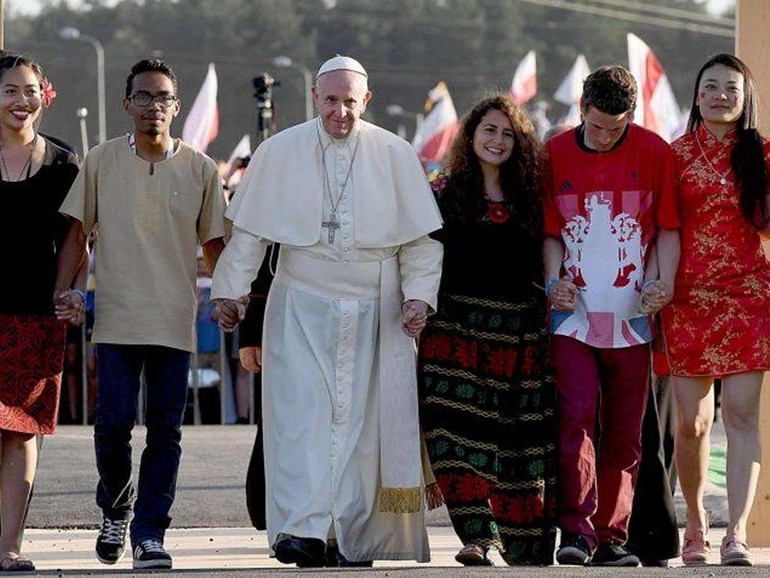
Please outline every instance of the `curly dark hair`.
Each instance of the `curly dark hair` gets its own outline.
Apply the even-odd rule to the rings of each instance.
[[[581,102],[582,111],[585,112],[592,106],[601,112],[612,115],[618,115],[635,111],[638,91],[636,81],[630,71],[619,65],[602,66],[590,74],[584,81]]]
[[[532,122],[525,112],[505,94],[496,94],[479,101],[462,119],[459,131],[450,151],[448,167],[448,181],[437,199],[445,221],[467,222],[480,218],[486,210],[482,169],[473,147],[474,134],[482,119],[489,111],[498,110],[508,118],[513,129],[514,144],[511,156],[500,166],[500,185],[505,198],[511,205],[514,217],[510,220],[534,237],[540,238],[542,225],[542,200],[541,189],[543,170],[543,149]]]
[[[126,85],[125,94],[126,98],[130,97],[133,89],[133,81],[136,76],[142,73],[149,72],[157,72],[166,76],[171,80],[175,94],[177,91],[177,78],[171,66],[165,62],[159,59],[145,59],[138,62],[132,67],[131,71],[126,80]]]
[[[732,54],[720,53],[713,56],[702,66],[697,75],[695,83],[692,102],[687,127],[687,133],[694,130],[704,121],[697,103],[700,84],[705,71],[714,66],[721,65],[738,72],[743,76],[744,103],[742,113],[736,122],[737,140],[731,156],[730,163],[736,179],[736,183],[740,191],[740,206],[744,218],[758,230],[764,229],[770,221],[765,200],[768,181],[768,173],[764,158],[763,141],[758,129],[759,100],[752,73],[746,64]]]

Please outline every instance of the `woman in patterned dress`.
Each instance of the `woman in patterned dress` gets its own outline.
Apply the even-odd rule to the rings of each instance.
[[[488,550],[495,546],[508,564],[552,564],[555,535],[553,513],[555,478],[555,388],[547,357],[548,337],[542,275],[541,147],[530,119],[507,96],[490,97],[477,104],[464,119],[452,149],[448,172],[433,183],[445,226],[436,236],[444,245],[443,272],[437,312],[430,319],[421,339],[418,374],[421,402],[421,421],[431,463],[455,530],[464,546],[455,559],[465,565],[489,565]]]
[[[57,211],[77,172],[77,162],[74,156],[37,133],[42,107],[54,96],[39,66],[29,58],[0,52],[0,200],[0,244],[5,249],[3,266],[8,275],[0,286],[0,517],[0,571],[33,571],[35,565],[20,553],[27,505],[36,470],[38,449],[36,436],[54,433],[64,355],[65,324],[54,316],[53,294],[56,269],[56,249],[62,240],[65,222]],[[78,297],[68,293],[63,299],[73,306]],[[82,314],[75,308],[70,320]]]
[[[768,167],[770,163],[770,145],[757,131],[758,100],[751,73],[742,61],[726,53],[711,58],[698,72],[687,133],[673,143],[677,164],[682,221],[681,238],[682,248],[673,301],[662,313],[664,335],[679,414],[675,450],[682,491],[688,508],[682,558],[686,564],[704,564],[711,549],[706,537],[708,523],[703,501],[709,454],[709,433],[714,417],[713,378],[722,377],[721,409],[728,441],[727,490],[730,521],[719,552],[723,565],[752,565],[752,560],[746,542],[746,524],[755,493],[760,468],[759,405],[763,372],[770,369],[770,266],[764,256],[760,236],[770,234],[768,202]]]

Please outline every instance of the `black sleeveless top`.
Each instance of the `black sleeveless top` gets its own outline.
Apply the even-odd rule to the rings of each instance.
[[[28,178],[18,182],[8,182],[0,180],[0,246],[3,252],[2,273],[0,277],[0,314],[51,314],[53,310],[52,296],[57,272],[57,255],[68,226],[68,221],[58,210],[67,194],[78,172],[77,156],[45,139],[46,149],[43,164],[39,170]]]

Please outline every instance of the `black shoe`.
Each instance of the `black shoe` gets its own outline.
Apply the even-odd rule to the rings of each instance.
[[[134,547],[133,554],[133,569],[172,569],[172,558],[165,550],[160,540],[154,539],[146,539],[141,541]]]
[[[287,564],[296,564],[299,568],[324,567],[326,560],[325,552],[326,546],[325,541],[314,538],[302,538],[284,534],[279,536],[274,548],[276,559],[282,563]]]
[[[495,564],[488,558],[488,548],[473,543],[469,543],[462,548],[455,557],[455,560],[465,566],[491,566]]]
[[[339,552],[338,548],[336,544],[328,544],[325,551],[325,560],[324,567],[334,568],[339,567],[339,560],[338,556]]]
[[[102,525],[96,541],[95,550],[97,558],[101,563],[112,565],[118,562],[123,556],[125,552],[126,535],[130,519],[111,519],[104,516]]]
[[[350,561],[344,557],[339,551],[337,555],[338,559],[338,567],[373,567],[373,560],[355,561]]]
[[[324,567],[372,567],[374,562],[370,560],[366,561],[350,561],[341,554],[336,544],[327,545],[325,552],[325,560]]]
[[[591,564],[595,566],[634,567],[638,567],[640,563],[639,557],[625,549],[623,545],[614,540],[609,540],[599,545],[593,555]]]
[[[640,558],[641,565],[644,567],[652,567],[669,568],[669,560],[667,559]]]
[[[575,533],[562,531],[562,536],[560,545],[556,555],[556,561],[561,565],[585,565],[589,563],[592,557],[591,550],[587,542],[583,536]]]

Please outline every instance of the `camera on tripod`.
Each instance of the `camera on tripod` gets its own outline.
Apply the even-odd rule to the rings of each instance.
[[[280,86],[280,81],[275,80],[269,73],[263,73],[253,78],[253,84],[255,91],[254,95],[258,102],[258,106],[262,106],[265,108],[272,108],[272,88],[275,86]]]
[[[252,82],[255,90],[254,96],[257,101],[257,134],[258,142],[261,142],[267,138],[273,125],[273,113],[272,90],[274,86],[280,86],[280,81],[275,80],[269,73],[263,73],[253,78]]]

